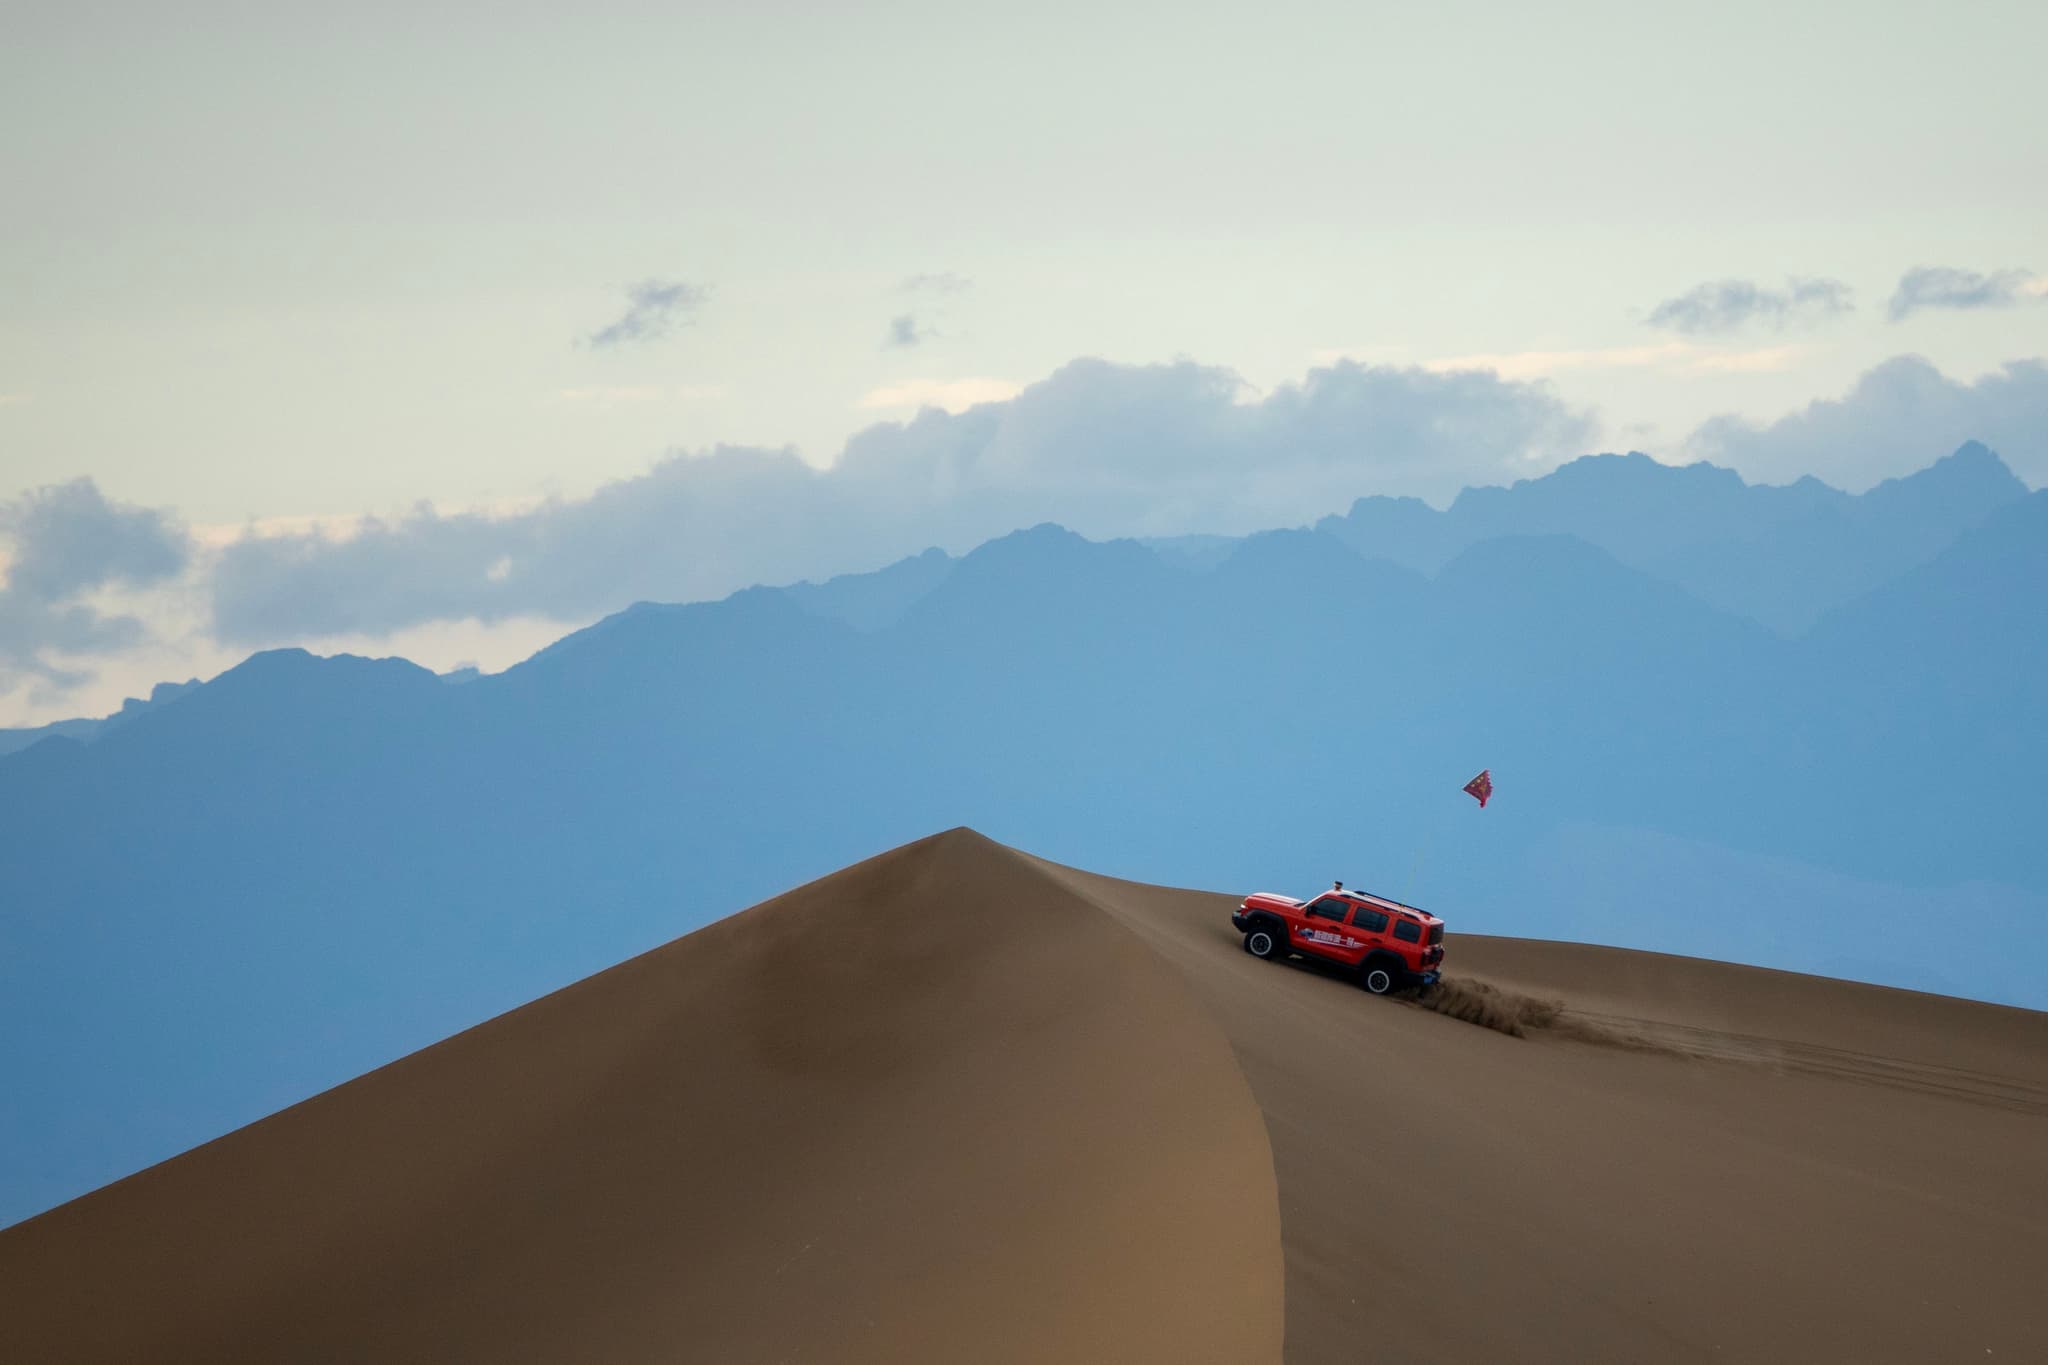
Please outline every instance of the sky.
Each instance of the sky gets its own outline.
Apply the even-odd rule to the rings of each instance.
[[[1448,500],[1462,486],[1532,476],[1584,452],[1636,448],[1673,463],[1708,458],[1770,483],[1810,474],[1858,490],[1981,438],[2034,487],[2048,483],[2048,14],[2040,4],[822,5],[16,4],[0,68],[0,726],[106,712],[158,680],[211,675],[258,647],[292,644],[495,667],[624,604],[858,570],[1050,518],[1092,535],[1235,532],[1305,521],[1375,492]]]

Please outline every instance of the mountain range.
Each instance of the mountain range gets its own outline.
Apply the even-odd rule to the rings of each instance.
[[[1971,444],[1914,476],[1853,497],[1813,482],[1758,488],[1725,471],[1602,455],[1505,489],[1469,490],[1448,508],[1374,498],[1313,526],[1234,539],[1091,542],[1046,524],[952,557],[935,550],[872,574],[619,612],[500,674],[450,681],[407,662],[272,651],[106,722],[46,732],[0,760],[0,1032],[33,1042],[0,1061],[0,1223],[32,1213],[870,852],[965,822],[1039,854],[1121,876],[1225,890],[1307,890],[1336,877],[1428,906],[1462,930],[1603,942],[2048,1007],[2048,854],[2028,776],[2048,751],[2048,492],[2031,493],[1985,448]],[[1458,788],[1483,766],[1500,793],[1482,812]]]

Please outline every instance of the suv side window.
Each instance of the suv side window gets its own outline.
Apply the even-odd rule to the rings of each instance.
[[[1420,927],[1415,922],[1404,918],[1395,924],[1394,933],[1396,938],[1403,941],[1414,943],[1420,941]]]
[[[1365,907],[1359,907],[1353,911],[1351,923],[1355,926],[1376,934],[1384,933],[1388,923],[1388,915],[1384,912]]]
[[[1343,922],[1347,908],[1347,903],[1332,897],[1323,897],[1311,903],[1305,911],[1308,916],[1328,919],[1338,923]]]

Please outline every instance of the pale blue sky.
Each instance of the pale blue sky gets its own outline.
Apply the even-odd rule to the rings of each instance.
[[[1320,5],[815,6],[12,5],[0,66],[0,501],[85,476],[112,502],[164,509],[214,547],[250,518],[274,528],[435,503],[444,512],[583,498],[680,450],[788,446],[821,467],[862,427],[1037,384],[1081,356],[1141,367],[1188,357],[1269,395],[1343,354],[1380,367],[1483,368],[1540,391],[1575,420],[1521,424],[1455,458],[1433,448],[1358,466],[1354,492],[1448,492],[1599,448],[1637,447],[1674,461],[1707,454],[1774,481],[1812,470],[1852,488],[1930,461],[1967,435],[1992,441],[2030,483],[2048,482],[2048,438],[2029,425],[2042,386],[1968,387],[2048,349],[2047,8],[2036,4]],[[149,641],[11,685],[0,648],[0,722],[92,709],[162,673],[233,656],[205,630],[206,549],[187,574],[133,607]],[[1877,424],[1893,441],[1702,443],[1700,424],[1729,413],[1766,426],[1903,355],[1923,356],[1954,388],[1938,421]],[[1851,309],[1694,335],[1648,325],[1656,305],[1724,279],[1784,291],[1790,278],[1840,281]],[[1886,303],[1918,266],[1983,274],[2005,306],[1925,307],[1893,322]],[[593,346],[646,281],[688,286],[665,334]],[[453,621],[397,641],[417,654],[513,654]],[[1324,479],[1237,500],[1275,514],[1313,515],[1335,485]],[[1194,530],[1230,529],[1198,500],[1167,498]],[[887,345],[902,316],[917,345]]]

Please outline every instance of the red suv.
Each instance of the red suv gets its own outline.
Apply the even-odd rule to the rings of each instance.
[[[1245,950],[1262,959],[1282,959],[1291,952],[1354,969],[1362,986],[1378,995],[1406,986],[1431,986],[1439,979],[1444,921],[1419,909],[1371,894],[1344,889],[1342,884],[1308,902],[1268,892],[1246,897],[1231,923],[1244,934]]]

